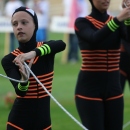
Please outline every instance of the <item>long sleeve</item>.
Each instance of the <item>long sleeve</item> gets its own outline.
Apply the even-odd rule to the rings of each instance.
[[[86,41],[92,44],[96,44],[102,42],[102,40],[103,40],[113,33],[120,25],[120,24],[119,20],[118,22],[116,18],[112,19],[113,20],[108,22],[110,23],[106,24],[98,23],[98,25],[95,25],[100,27],[100,29],[96,29],[92,26],[94,26],[90,21],[85,18],[77,18],[77,20],[75,22],[75,31],[77,35],[78,36],[85,40]],[[113,30],[113,26],[117,26],[114,28]],[[111,24],[115,23],[114,24],[114,25]]]
[[[39,56],[41,56],[49,54],[55,54],[64,50],[66,46],[66,45],[62,40],[58,40],[56,41],[52,40],[47,42],[46,42],[40,47],[34,49],[35,52],[36,50],[36,55]]]
[[[14,58],[14,56],[10,54],[6,56],[2,59],[1,63],[5,72],[7,76],[12,78],[15,79],[20,80],[21,79],[21,75],[20,74],[17,66],[12,62]],[[29,84],[29,82],[25,83],[17,83],[19,82],[10,81],[12,84],[15,90],[16,94],[20,96],[24,96],[26,94]]]

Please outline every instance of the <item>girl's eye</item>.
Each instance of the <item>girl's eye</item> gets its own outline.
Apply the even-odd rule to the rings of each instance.
[[[28,23],[25,21],[22,22],[23,26],[24,25]]]
[[[12,23],[13,26],[17,26],[17,23]]]

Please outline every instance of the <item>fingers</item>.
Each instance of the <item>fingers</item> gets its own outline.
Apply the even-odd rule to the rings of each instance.
[[[130,6],[128,8],[127,6],[127,10],[126,8],[128,14],[128,18],[130,18]]]
[[[26,54],[21,54],[17,56],[13,61],[13,63],[14,63],[19,67],[19,71],[21,75],[21,80],[23,80],[23,81],[28,79],[28,78],[30,74],[28,70],[27,71],[24,65],[24,61],[26,60],[25,56],[26,58]],[[30,60],[29,64],[28,65],[30,69],[33,63],[34,59],[34,58]]]
[[[123,7],[125,8],[130,7],[130,0],[124,0],[123,3]]]
[[[130,7],[130,0],[126,0],[125,2],[128,7]]]
[[[27,70],[26,70],[24,65],[21,63],[18,64],[19,68],[19,72],[21,73],[21,78],[22,80],[26,80],[28,78],[28,74]]]
[[[35,58],[36,54],[36,52],[34,51],[32,51],[30,52],[18,55],[13,61],[15,63],[19,62],[24,63],[25,60],[29,60],[30,59]]]
[[[34,59],[31,59],[28,65],[29,67],[30,69],[33,63]]]
[[[122,8],[126,8],[126,5],[125,0],[123,0],[122,3]]]
[[[19,62],[23,63],[25,60],[24,54],[21,54],[17,56],[13,61],[13,63],[14,63],[18,64]]]
[[[13,61],[13,63],[14,63],[18,66],[20,67],[20,65],[23,65],[25,60],[26,60],[25,55],[26,54],[21,54],[17,56]],[[29,66],[30,69],[33,63],[34,59],[33,57],[30,61],[28,66]]]
[[[121,12],[117,17],[119,21],[123,21],[129,19],[130,17],[130,7],[126,7],[128,8],[124,8]]]
[[[17,64],[18,68],[19,66],[19,70],[20,72],[24,72],[25,70],[25,69],[24,65],[20,62],[18,63]]]
[[[126,8],[127,8],[127,6],[125,2],[123,2],[123,7]]]
[[[19,68],[19,70],[22,76],[23,75],[24,77],[28,77],[26,75],[26,71],[24,65],[20,62],[18,62],[17,65]]]

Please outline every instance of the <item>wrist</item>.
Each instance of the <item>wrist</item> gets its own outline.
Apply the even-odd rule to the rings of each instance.
[[[125,19],[124,23],[126,26],[130,26],[130,18],[126,20]]]
[[[33,50],[32,52],[31,50],[31,56],[32,54],[34,58],[36,56],[36,52]]]
[[[27,83],[19,83],[18,85],[18,89],[21,91],[27,91],[28,90],[29,82],[30,84],[29,80]]]
[[[119,22],[120,22],[124,21],[119,17],[118,16],[116,17]]]

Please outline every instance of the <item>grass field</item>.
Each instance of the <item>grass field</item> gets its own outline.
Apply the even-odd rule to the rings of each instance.
[[[66,110],[72,114],[76,119],[80,121],[78,114],[76,110],[74,99],[74,92],[77,76],[80,66],[80,62],[76,64],[62,64],[61,61],[61,54],[63,53],[60,53],[56,55],[55,62],[55,73],[54,77],[52,94]],[[51,113],[53,130],[82,130],[82,128],[78,125],[67,115],[59,108],[53,100],[51,102]],[[4,101],[4,96],[10,91],[14,93],[14,92],[13,88],[8,80],[1,77],[0,78],[0,130],[6,130],[6,123],[9,111],[11,110],[5,106]],[[126,87],[124,94],[125,107],[124,112],[124,130],[130,130],[130,92],[128,87],[128,83],[127,82]],[[3,56],[4,52],[4,34],[0,34],[0,61]],[[50,34],[49,37],[49,39],[62,39],[63,37],[63,35],[59,34]],[[4,74],[4,73],[0,64],[0,73]]]

